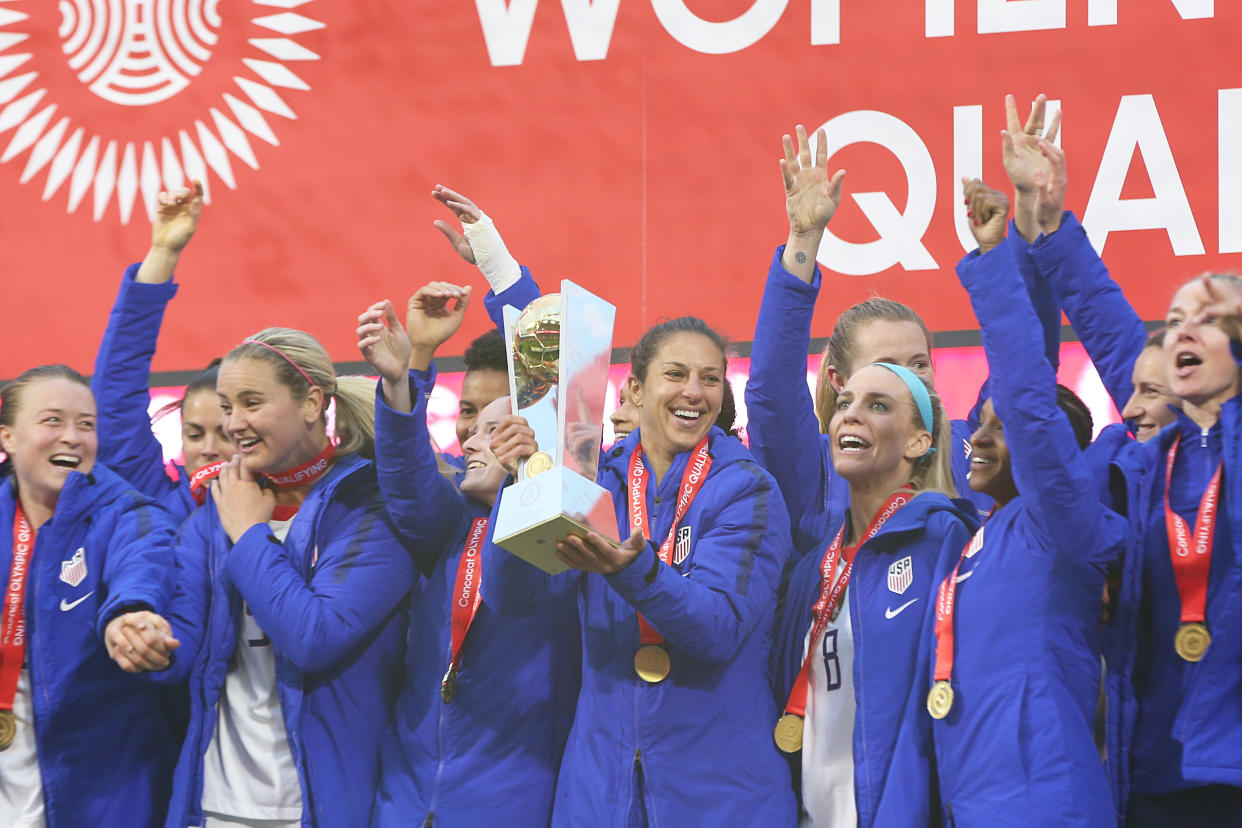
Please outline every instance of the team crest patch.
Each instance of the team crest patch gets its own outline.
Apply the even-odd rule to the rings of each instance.
[[[61,561],[61,569],[60,580],[73,587],[78,586],[85,578],[87,574],[87,568],[85,560],[85,548],[79,548],[68,561]]]
[[[691,545],[691,526],[681,526],[677,531],[672,561],[674,565],[680,565],[687,557],[690,551]]]
[[[912,583],[912,558],[908,556],[892,564],[888,569],[887,584],[890,591],[899,595],[904,594]]]

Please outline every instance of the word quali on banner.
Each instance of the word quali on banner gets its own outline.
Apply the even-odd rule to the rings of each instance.
[[[1062,107],[1070,176],[1069,201],[1143,319],[1160,319],[1176,282],[1206,269],[1236,269],[1242,242],[1242,56],[1235,46],[1242,6],[1208,0],[807,0],[524,0],[327,2],[323,0],[5,0],[0,3],[0,217],[6,262],[0,378],[53,359],[89,372],[123,268],[144,256],[155,193],[193,176],[204,180],[209,203],[176,277],[181,289],[167,311],[154,367],[160,373],[193,371],[261,327],[285,324],[315,333],[339,362],[356,361],[356,314],[380,297],[399,303],[431,278],[473,284],[483,284],[431,225],[448,213],[428,195],[437,182],[466,193],[494,218],[514,254],[548,285],[568,276],[618,306],[616,346],[628,346],[659,317],[698,313],[739,342],[749,341],[769,259],[786,232],[779,171],[780,137],[797,123],[827,127],[832,168],[846,168],[846,196],[819,253],[825,279],[813,335],[826,336],[841,309],[876,293],[913,305],[936,331],[970,331],[977,327],[951,268],[972,245],[961,213],[960,176],[976,174],[1007,188],[999,154],[1005,92],[1025,103],[1042,91]],[[447,350],[457,354],[489,324],[478,306]]]

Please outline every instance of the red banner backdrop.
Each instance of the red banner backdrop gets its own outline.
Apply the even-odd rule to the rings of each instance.
[[[431,278],[481,283],[431,226],[446,213],[428,194],[437,182],[469,194],[495,219],[515,255],[548,283],[569,276],[619,305],[616,345],[630,345],[657,317],[692,312],[707,317],[736,340],[749,341],[767,264],[786,231],[778,161],[780,136],[797,124],[828,125],[833,167],[847,168],[847,196],[819,258],[829,270],[814,333],[826,336],[839,310],[875,292],[912,304],[940,331],[977,327],[951,269],[963,251],[957,178],[980,172],[995,185],[1004,182],[998,151],[1006,91],[1027,102],[1042,90],[1061,103],[1071,176],[1070,201],[1144,319],[1161,318],[1174,283],[1206,268],[1235,268],[1242,245],[1242,94],[1242,5],[1208,0],[682,0],[350,0],[0,0],[0,216],[6,269],[0,378],[52,359],[89,370],[122,269],[146,251],[148,206],[159,189],[190,174],[205,177],[210,197],[198,235],[186,252],[155,364],[157,371],[194,370],[254,330],[275,323],[303,328],[322,338],[336,360],[353,361],[356,313],[379,297],[400,301]],[[487,325],[480,308],[448,350],[456,354]]]

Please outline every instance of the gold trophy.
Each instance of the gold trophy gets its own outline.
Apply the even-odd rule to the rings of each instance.
[[[509,367],[510,391],[515,413],[525,418],[534,432],[538,450],[519,465],[517,482],[502,491],[493,538],[500,547],[553,575],[568,568],[555,557],[555,543],[570,535],[593,531],[616,543],[619,535],[611,494],[596,483],[615,307],[568,280],[563,280],[560,293],[541,296],[520,312],[509,306],[504,307],[505,335],[510,356]]]

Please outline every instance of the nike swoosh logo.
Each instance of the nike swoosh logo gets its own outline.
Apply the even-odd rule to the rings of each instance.
[[[886,608],[885,615],[886,620],[890,620],[898,615],[911,605],[919,600],[917,597],[901,605],[895,609],[890,608]]]
[[[91,591],[71,603],[63,599],[60,603],[60,607],[61,611],[67,611],[71,610],[80,604],[92,595],[94,591]]]
[[[965,580],[973,575],[973,569],[965,573],[958,575],[955,579],[955,583],[959,584]]]

